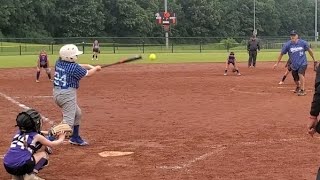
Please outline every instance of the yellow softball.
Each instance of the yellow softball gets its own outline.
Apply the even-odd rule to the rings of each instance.
[[[155,60],[157,58],[155,54],[150,54],[149,57],[150,60]]]

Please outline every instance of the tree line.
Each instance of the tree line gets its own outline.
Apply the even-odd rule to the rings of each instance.
[[[55,37],[163,37],[163,28],[155,23],[155,13],[164,11],[164,0],[0,0],[0,38],[32,38]],[[254,4],[254,0],[168,0],[168,8],[169,12],[174,12],[177,16],[177,24],[171,28],[170,36],[179,37],[238,37],[251,35],[253,31]],[[256,4],[255,13],[256,21],[255,25],[259,36],[288,36],[288,32],[293,29],[297,30],[301,35],[308,36],[314,36],[315,26],[314,22],[315,16],[315,5],[314,0],[255,0]]]

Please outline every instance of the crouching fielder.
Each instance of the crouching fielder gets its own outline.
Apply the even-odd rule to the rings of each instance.
[[[51,147],[56,146],[62,143],[65,137],[65,133],[61,133],[56,141],[49,141],[42,135],[40,133],[42,125],[42,119],[40,113],[33,109],[28,109],[21,112],[17,115],[16,122],[19,129],[15,134],[13,138],[9,149],[5,155],[3,160],[4,166],[7,172],[13,176],[13,179],[41,179],[36,174],[43,168],[48,165],[48,161],[49,155],[45,150],[41,150],[41,146],[46,146]]]
[[[226,63],[226,65],[224,74],[226,77],[227,73],[227,72],[229,68],[230,64],[234,65],[233,66],[232,72],[233,70],[233,72],[237,72],[237,75],[241,75],[238,68],[236,64],[236,60],[234,52],[231,52],[228,57]]]
[[[77,103],[77,90],[79,87],[79,81],[84,77],[88,77],[101,70],[101,66],[93,66],[86,64],[80,64],[76,63],[77,57],[84,53],[78,50],[77,46],[73,44],[69,44],[62,46],[59,52],[60,58],[56,61],[55,68],[53,95],[56,104],[62,109],[63,117],[63,122],[66,123],[73,128],[73,133],[69,141],[72,144],[79,145],[83,146],[89,144],[81,138],[79,134],[79,130],[81,117],[81,110]]]
[[[46,72],[49,79],[49,80],[53,80],[51,78],[51,69],[49,67],[49,59],[47,54],[45,50],[42,50],[40,53],[37,63],[37,67],[36,82],[39,83],[40,74],[41,72],[41,68],[45,69]]]

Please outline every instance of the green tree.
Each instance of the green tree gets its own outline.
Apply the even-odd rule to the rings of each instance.
[[[105,29],[104,24],[104,19],[103,8],[102,0],[89,0],[91,1],[85,0],[56,0],[56,15],[55,17],[56,21],[55,36],[62,37],[78,37],[85,36],[83,37],[93,36],[97,36],[101,35],[101,32]]]
[[[184,21],[182,21],[189,36],[212,36],[217,29],[221,19],[221,13],[220,2],[217,0],[177,0],[177,4],[181,4],[182,9],[184,12],[184,18],[183,16]]]

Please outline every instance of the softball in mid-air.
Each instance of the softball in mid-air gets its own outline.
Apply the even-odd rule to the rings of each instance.
[[[154,60],[157,58],[155,54],[150,54],[149,57],[149,59],[153,61]]]

